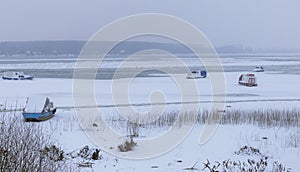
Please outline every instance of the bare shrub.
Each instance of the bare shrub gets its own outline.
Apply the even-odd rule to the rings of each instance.
[[[1,114],[0,125],[0,171],[33,171],[31,172],[40,171],[72,171],[72,168],[67,166],[63,159],[63,152],[52,143],[51,138],[43,133],[43,128],[35,123],[25,123],[22,119],[18,117],[14,114],[5,112]]]
[[[239,158],[245,160],[231,160],[229,159],[221,161],[214,161],[212,164],[208,159],[206,163],[203,163],[203,171],[217,172],[218,171],[270,171],[281,172],[288,171],[285,166],[277,161],[272,160],[267,156],[261,154],[259,149],[254,148],[250,146],[244,146],[234,153],[239,156],[249,156],[249,158]]]
[[[118,148],[121,152],[127,152],[133,150],[134,147],[137,146],[137,143],[133,141],[133,139],[131,136],[130,140],[126,140],[123,144],[119,145]]]
[[[101,152],[99,148],[92,148],[86,145],[83,148],[75,150],[69,153],[66,153],[66,158],[72,159],[72,162],[77,162],[77,167],[82,168],[93,168],[93,166],[95,163],[95,161],[100,160],[103,158],[101,154],[99,153]],[[81,171],[80,169],[79,171]]]
[[[139,130],[140,124],[139,124],[136,122],[127,121],[127,135],[131,137],[139,137]]]
[[[260,160],[247,159],[247,161],[235,160],[225,160],[221,162],[215,161],[214,163],[210,163],[209,159],[208,161],[207,159],[207,163],[202,163],[204,164],[203,171],[206,170],[211,172],[224,171],[267,171],[268,166],[268,162],[266,157],[262,158],[258,159]],[[273,168],[278,168],[275,163],[273,163]],[[282,166],[281,163],[280,166]]]
[[[53,145],[49,147],[47,146],[42,150],[40,150],[41,154],[44,156],[46,156],[51,160],[55,162],[59,161],[63,161],[64,157],[64,151],[54,145]]]
[[[251,147],[252,146],[247,146],[247,145],[243,147],[239,149],[239,150],[235,152],[235,154],[240,155],[256,155],[264,157],[262,156],[264,156],[260,151],[259,149]]]

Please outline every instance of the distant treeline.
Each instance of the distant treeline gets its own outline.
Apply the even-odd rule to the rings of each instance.
[[[26,41],[22,42],[1,42],[0,45],[0,54],[9,56],[12,55],[22,55],[20,54],[29,55],[54,55],[67,54],[74,55],[79,54],[81,50],[85,43],[85,41],[27,41],[29,42]]]
[[[0,55],[12,56],[15,55],[26,55],[30,56],[39,55],[66,55],[77,56],[80,52],[83,47],[86,43],[86,41],[25,41],[21,42],[0,42]],[[126,41],[128,42],[123,42],[114,47],[110,53],[113,54],[131,54],[140,51],[150,49],[157,49],[167,51],[174,54],[187,54],[192,52],[188,48],[183,45],[171,43],[144,42],[139,41]],[[228,45],[226,46],[216,47],[216,51],[219,53],[299,53],[300,50],[271,49],[260,49],[248,48],[241,45]],[[108,42],[101,42],[98,46],[105,46]]]

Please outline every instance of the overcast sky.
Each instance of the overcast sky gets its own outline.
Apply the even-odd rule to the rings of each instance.
[[[141,13],[163,13],[172,15],[186,20],[194,25],[202,31],[215,46],[234,44],[241,44],[248,46],[259,48],[300,48],[300,0],[195,0],[108,0],[106,1],[100,0],[0,0],[0,41],[16,41],[20,40],[24,41],[39,40],[87,40],[98,30],[103,26],[121,17]]]

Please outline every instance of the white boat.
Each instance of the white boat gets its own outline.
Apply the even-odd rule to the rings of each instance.
[[[24,74],[23,72],[11,71],[5,71],[3,74],[2,79],[7,80],[32,80],[33,78],[32,76]]]
[[[205,71],[192,71],[191,73],[187,74],[186,78],[189,79],[206,78],[207,74],[207,72]]]
[[[239,83],[241,85],[250,86],[248,87],[257,86],[257,79],[254,74],[241,74],[239,78],[238,84]]]
[[[255,67],[253,70],[253,72],[264,72],[264,68],[261,66],[259,67]]]

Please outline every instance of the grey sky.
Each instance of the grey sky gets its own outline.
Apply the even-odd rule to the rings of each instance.
[[[86,0],[28,0],[24,1],[20,0],[1,0],[0,5],[0,41],[25,40],[86,40],[103,26],[118,18],[139,13],[163,13],[173,15],[186,20],[200,29],[214,45],[242,44],[246,46],[261,48],[300,48],[300,0],[222,0],[162,0]]]

